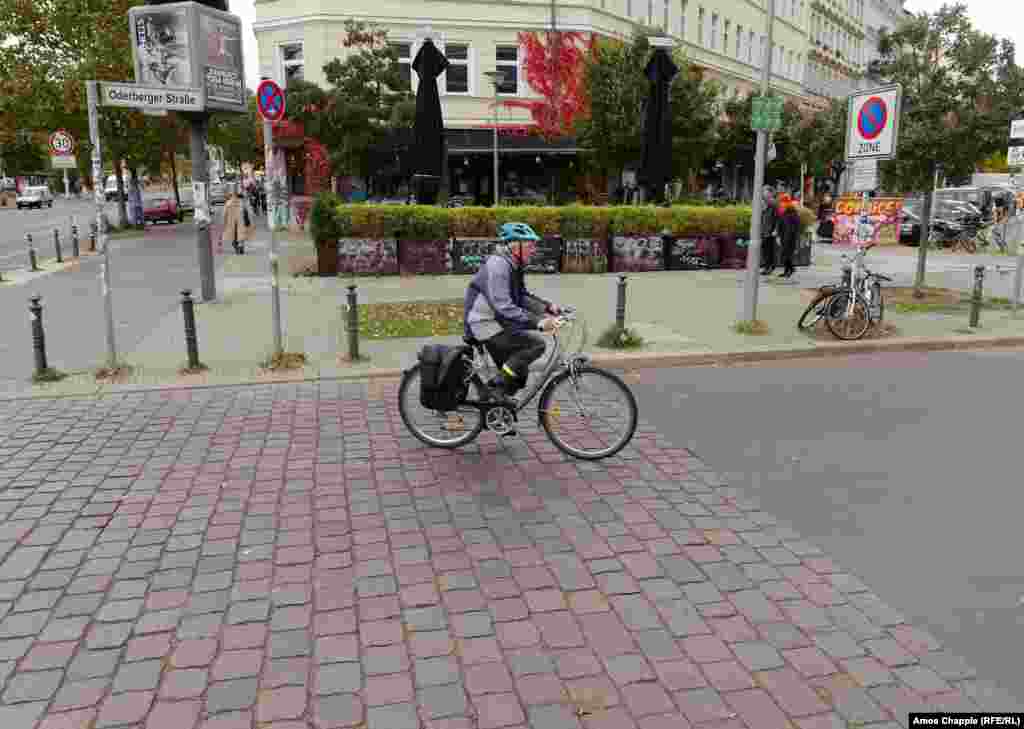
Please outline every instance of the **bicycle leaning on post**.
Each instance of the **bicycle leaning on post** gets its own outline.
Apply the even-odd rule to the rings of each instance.
[[[838,285],[821,287],[818,294],[805,310],[798,321],[798,329],[803,330],[811,329],[823,319],[831,333],[841,340],[860,340],[871,327],[882,322],[884,315],[884,299],[881,282],[892,282],[890,277],[868,270],[864,264],[865,255],[875,244],[864,247],[860,247],[852,257],[843,254],[842,260],[850,265],[849,279]]]
[[[638,410],[634,396],[626,384],[615,374],[589,364],[589,358],[581,352],[586,340],[586,323],[569,307],[557,318],[550,353],[538,378],[513,400],[502,397],[487,384],[496,369],[483,343],[470,337],[464,337],[464,346],[450,348],[439,367],[440,373],[430,373],[424,378],[424,361],[404,371],[399,390],[399,411],[405,425],[417,439],[429,446],[452,449],[471,443],[485,428],[501,436],[515,435],[519,416],[539,394],[537,414],[543,430],[555,446],[568,455],[585,460],[597,460],[613,456],[630,442],[637,426]],[[440,394],[423,389],[425,379],[447,382],[450,390]],[[566,346],[566,342],[578,339],[576,346]]]

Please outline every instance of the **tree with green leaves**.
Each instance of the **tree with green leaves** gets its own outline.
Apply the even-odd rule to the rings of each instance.
[[[350,51],[343,60],[336,58],[324,65],[324,72],[329,86],[326,90],[308,81],[290,84],[286,94],[289,118],[302,123],[306,134],[321,143],[328,152],[331,171],[336,175],[356,175],[369,179],[374,171],[373,149],[384,142],[392,130],[411,124],[414,101],[401,76],[396,51],[388,45],[386,31],[362,22],[346,21],[343,46]]]
[[[924,221],[930,221],[933,181],[938,167],[949,180],[968,178],[980,162],[1006,146],[1009,120],[1024,104],[1022,72],[1014,60],[1014,44],[974,29],[964,4],[944,5],[936,14],[919,13],[895,31],[885,36],[880,44],[881,58],[875,70],[883,80],[903,84],[903,100],[897,158],[882,165],[883,178],[887,189],[924,192]],[[928,226],[923,224],[915,291],[918,296],[924,281]]]
[[[265,156],[263,137],[263,124],[258,112],[255,94],[247,93],[247,108],[245,113],[223,112],[213,114],[210,121],[208,139],[210,144],[221,148],[226,159],[240,168],[244,164],[251,164],[257,166],[263,163]]]
[[[595,45],[584,66],[584,88],[590,112],[577,123],[576,131],[581,147],[587,149],[590,163],[607,176],[619,177],[628,165],[639,162],[642,152],[643,107],[651,84],[643,74],[652,50],[646,35],[637,34],[630,43],[601,38]],[[691,64],[682,52],[677,50],[673,60],[681,70],[673,80],[670,91],[673,137],[673,162],[675,176],[685,178],[689,172],[700,167],[709,155],[716,131],[718,87],[691,70]]]
[[[756,133],[752,128],[753,100],[758,94],[752,93],[742,97],[736,96],[725,101],[714,150],[715,159],[740,170],[741,174],[753,176],[756,145]],[[771,141],[776,145],[776,158],[768,163],[765,169],[765,183],[770,184],[777,181],[791,181],[799,178],[804,154],[803,142],[799,134],[802,118],[798,107],[792,102],[786,102],[783,107],[781,129],[771,134]]]
[[[846,168],[845,155],[845,138],[848,107],[846,100],[833,99],[827,109],[813,114],[801,121],[793,136],[793,151],[798,161],[806,165],[809,176],[830,180],[832,190],[838,189],[839,179]]]

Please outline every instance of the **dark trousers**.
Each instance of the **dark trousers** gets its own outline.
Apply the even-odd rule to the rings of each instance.
[[[537,333],[526,331],[504,331],[486,340],[485,345],[499,370],[506,365],[518,375],[520,387],[525,385],[529,370],[529,366],[543,355],[546,349],[545,340]]]
[[[775,236],[771,235],[762,238],[762,267],[766,269],[774,268],[777,264],[776,259],[776,249]]]
[[[787,237],[781,241],[781,262],[785,271],[794,271],[794,266],[793,262],[795,252],[796,242],[795,238]]]

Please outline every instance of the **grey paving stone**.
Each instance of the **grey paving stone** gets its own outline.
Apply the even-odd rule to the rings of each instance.
[[[403,621],[407,628],[415,630],[439,630],[448,627],[448,621],[444,609],[438,606],[422,608],[408,609],[403,611]]]
[[[268,647],[268,655],[272,658],[282,658],[304,656],[309,656],[312,652],[309,634],[304,630],[293,630],[274,633],[270,636]]]
[[[415,672],[416,684],[419,688],[442,685],[456,682],[460,676],[460,669],[457,661],[451,657],[438,657],[418,660],[415,664]]]
[[[506,654],[506,658],[510,669],[514,676],[519,677],[530,675],[555,673],[556,667],[553,657],[546,652],[538,650],[522,650]]]
[[[163,666],[161,660],[145,660],[122,665],[115,678],[113,692],[148,690],[154,690],[159,683]]]
[[[315,683],[315,693],[319,695],[326,695],[340,693],[360,693],[362,686],[362,672],[359,663],[337,663],[320,666],[317,670],[317,675]]]
[[[417,711],[416,706],[411,703],[403,703],[367,708],[367,729],[418,729],[422,726]]]
[[[67,673],[69,679],[95,678],[104,676],[113,675],[118,665],[121,652],[117,649],[109,649],[105,650],[81,650],[75,657],[68,668]]]
[[[464,687],[460,684],[449,684],[449,685],[429,687],[421,689],[417,692],[418,702],[425,716],[431,719],[439,719],[464,715],[467,709],[467,702]]]
[[[752,671],[766,670],[783,666],[784,662],[780,654],[770,643],[758,641],[735,643],[730,646],[742,664]]]
[[[839,659],[858,657],[865,655],[864,649],[848,634],[842,631],[816,633],[812,638],[820,649],[832,658]]]
[[[224,712],[235,711],[248,708],[255,703],[258,690],[258,681],[255,677],[217,682],[213,683],[207,688],[206,697],[206,711],[210,714],[218,714]]]
[[[38,671],[16,674],[8,681],[2,697],[5,704],[15,704],[24,702],[43,701],[50,699],[57,691],[63,676],[63,670],[50,670],[48,671]]]

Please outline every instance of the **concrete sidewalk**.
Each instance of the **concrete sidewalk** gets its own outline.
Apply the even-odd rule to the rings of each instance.
[[[462,299],[469,278],[465,276],[294,278],[282,267],[282,309],[286,350],[308,355],[305,368],[287,373],[262,372],[260,366],[272,349],[271,303],[266,238],[249,243],[246,256],[220,256],[220,301],[196,307],[200,359],[210,370],[200,376],[179,376],[178,371],[186,361],[182,314],[179,309],[166,314],[124,359],[135,368],[129,382],[99,387],[90,373],[83,372],[50,386],[10,385],[0,396],[61,395],[173,385],[194,385],[365,376],[396,371],[412,363],[424,339],[361,340],[360,347],[367,360],[352,364],[341,358],[347,352],[344,309],[347,284],[357,283],[360,303]],[[816,264],[787,281],[774,277],[761,279],[758,316],[770,326],[768,335],[748,336],[733,331],[741,299],[744,271],[662,272],[631,274],[628,281],[627,323],[642,335],[646,343],[642,351],[625,356],[597,349],[592,343],[614,320],[617,275],[598,275],[530,276],[530,288],[549,299],[576,306],[587,320],[590,344],[586,351],[626,364],[661,358],[678,363],[688,358],[772,357],[807,349],[829,353],[848,346],[829,337],[814,338],[797,331],[795,324],[807,301],[803,289],[838,279],[836,253],[818,248]],[[982,328],[968,334],[967,314],[885,312],[892,330],[886,338],[869,340],[867,346],[908,347],[954,343],[959,346],[982,345],[998,337],[1005,345],[1024,335],[1024,322],[1007,311],[986,310],[982,315]],[[314,255],[311,246],[302,240],[285,240],[282,259]]]

